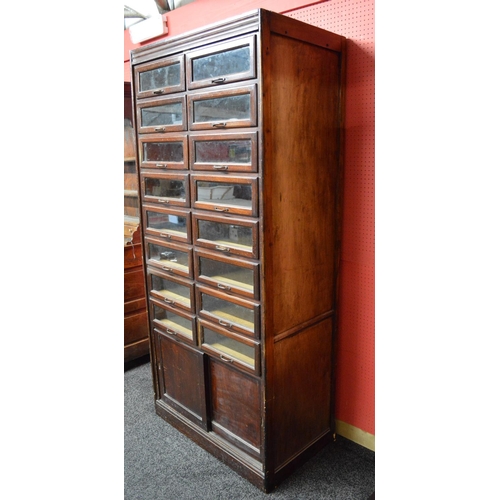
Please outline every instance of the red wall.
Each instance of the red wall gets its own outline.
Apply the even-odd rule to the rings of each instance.
[[[347,37],[346,126],[344,217],[341,269],[340,313],[337,362],[336,418],[371,434],[375,434],[375,285],[374,281],[375,255],[374,183],[375,163],[375,119],[374,0],[335,0],[314,2],[303,0],[235,0],[230,3],[224,0],[198,0],[167,14],[169,32],[166,38],[260,7],[282,13]],[[124,41],[125,81],[130,81],[129,52],[133,46],[125,30]]]

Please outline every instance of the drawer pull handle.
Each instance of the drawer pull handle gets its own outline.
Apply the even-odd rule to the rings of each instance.
[[[227,358],[221,354],[220,357],[220,359],[226,362],[232,363],[234,361],[230,358]]]
[[[164,89],[157,89],[159,90],[155,90],[154,89],[153,94],[159,95],[164,93]]]
[[[224,290],[229,291],[232,289],[230,288],[232,287],[221,284],[217,284],[217,286],[218,288]]]
[[[222,246],[218,245],[217,244],[215,248],[220,251],[228,252],[230,249],[227,247]]]
[[[213,122],[212,127],[218,128],[222,128],[226,127],[227,123],[225,122],[221,122],[219,123],[214,123]]]
[[[162,266],[162,269],[167,272],[172,273],[173,273],[173,269],[171,268],[167,268],[169,267]]]
[[[232,328],[232,324],[228,323],[223,322],[225,321],[219,320],[219,324],[224,327],[228,328]]]
[[[178,334],[174,331],[169,329],[165,330],[168,331],[166,332],[172,335],[176,335]]]
[[[157,201],[157,202],[167,204],[171,203],[170,202],[169,200],[159,198]]]
[[[228,212],[229,210],[230,209],[226,208],[215,207],[215,210],[221,212]]]
[[[166,128],[167,127],[155,127],[154,131],[155,130],[157,132],[165,132]]]
[[[162,168],[167,168],[167,164],[158,163],[154,165],[157,167]]]
[[[168,304],[172,306],[176,305],[175,304],[175,301],[172,300],[167,298],[164,298],[164,301]]]
[[[167,233],[160,233],[160,236],[169,239],[171,238],[171,235]]]
[[[213,169],[218,170],[228,170],[228,166],[226,165],[215,165],[214,164]]]
[[[226,80],[226,78],[222,77],[220,78],[219,78],[212,80],[212,83],[217,84],[224,83]]]

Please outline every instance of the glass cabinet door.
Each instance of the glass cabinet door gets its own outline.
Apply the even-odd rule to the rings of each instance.
[[[229,363],[233,364],[241,369],[258,375],[260,371],[259,366],[260,360],[259,345],[244,337],[226,332],[224,332],[216,326],[203,320],[200,320],[200,337],[202,349],[216,356],[223,361]]]
[[[195,130],[219,128],[244,127],[256,126],[257,113],[256,96],[256,88],[253,84],[252,86],[235,88],[227,90],[193,94],[188,95],[189,123],[189,130]]]
[[[154,297],[165,302],[168,306],[175,308],[179,307],[190,312],[195,312],[194,303],[194,288],[193,283],[148,268],[147,276],[149,293]]]
[[[135,70],[135,86],[138,99],[157,96],[174,92],[180,92],[185,90],[185,72],[183,55],[179,56],[164,58],[160,62],[149,63],[137,66]]]
[[[191,187],[193,195],[194,208],[213,210],[220,212],[231,213],[243,215],[258,216],[257,177],[238,177],[207,175],[191,175]]]
[[[153,238],[147,237],[145,240],[145,244],[147,264],[153,266],[166,272],[186,277],[192,277],[191,250],[185,247],[171,243],[167,243]]]
[[[156,326],[161,328],[170,335],[174,336],[178,336],[184,340],[187,340],[194,344],[196,339],[195,320],[194,316],[192,316],[178,310],[175,311],[155,299],[151,298],[150,301],[150,314],[152,321]]]
[[[234,133],[228,132],[223,135],[217,134],[191,134],[189,139],[190,159],[190,165],[192,169],[197,170],[232,171],[239,172],[257,172],[258,168],[257,161],[257,132],[241,133]]]
[[[158,236],[169,240],[187,242],[191,242],[190,217],[189,212],[185,211],[170,209],[166,209],[152,205],[143,204],[143,223],[145,226],[145,232],[154,236]]]
[[[183,134],[175,135],[151,134],[139,137],[139,159],[141,168],[154,169],[172,169],[183,170],[188,168],[188,158],[187,135]]]
[[[215,250],[219,252],[258,259],[258,221],[254,220],[235,218],[227,218],[202,214],[193,212],[194,233],[193,237],[196,245]]]
[[[188,52],[186,58],[188,88],[192,89],[223,84],[256,77],[255,50],[255,35],[246,37]]]
[[[137,103],[137,120],[139,133],[146,133],[180,131],[186,130],[185,97],[176,97],[144,100]]]
[[[231,296],[203,286],[197,285],[196,291],[197,297],[197,311],[200,316],[217,323],[221,326],[230,331],[252,336],[258,338],[259,336],[259,305],[234,296]]]
[[[153,202],[188,207],[189,205],[189,188],[187,175],[180,175],[153,173],[147,173],[141,172],[141,186],[143,198],[145,202]]]
[[[221,290],[230,293],[253,299],[259,299],[259,264],[245,260],[237,259],[203,250],[197,249],[194,255],[194,267],[195,277],[197,281],[216,287]]]

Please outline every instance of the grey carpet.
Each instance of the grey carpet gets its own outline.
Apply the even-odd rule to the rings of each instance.
[[[126,366],[124,377],[124,500],[250,500],[269,499],[320,500],[368,500],[375,491],[375,453],[341,437],[325,448],[280,485],[277,490],[269,494],[265,494],[215,458],[192,442],[155,413],[150,363],[146,357],[146,362]]]

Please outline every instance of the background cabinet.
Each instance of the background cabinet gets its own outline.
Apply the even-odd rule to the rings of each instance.
[[[131,52],[142,218],[142,231],[150,321],[152,365],[157,413],[263,490],[267,492],[333,438],[334,344],[336,331],[342,195],[344,60],[345,38],[262,9],[181,36],[156,42]]]
[[[124,361],[127,362],[149,354],[148,324],[141,239],[140,234],[140,214],[138,180],[135,151],[134,131],[132,125],[132,105],[130,84],[126,83],[124,87],[124,236]]]

